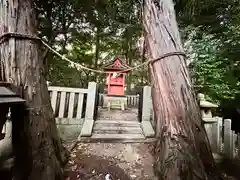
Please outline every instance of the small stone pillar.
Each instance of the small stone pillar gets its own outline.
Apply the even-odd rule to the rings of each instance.
[[[143,130],[145,137],[150,138],[155,136],[155,132],[153,128],[150,120],[151,116],[152,103],[151,88],[150,86],[144,86],[143,91],[142,113],[141,122],[141,126]]]
[[[212,116],[212,110],[218,107],[217,105],[210,102],[206,101],[204,94],[199,93],[198,96],[199,101],[201,110],[202,119],[204,123],[204,125],[209,141],[213,152],[216,151],[217,151],[216,144],[215,146],[216,140],[215,141],[216,136],[215,134],[218,132],[212,132],[218,130],[218,127],[216,125],[218,122],[218,118]]]
[[[97,88],[97,84],[94,82],[90,82],[89,81],[88,86],[87,102],[86,105],[85,118],[81,132],[80,136],[83,137],[87,137],[91,136],[92,132],[92,130],[94,123],[94,113],[96,104]]]

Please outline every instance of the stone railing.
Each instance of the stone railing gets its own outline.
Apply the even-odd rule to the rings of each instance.
[[[88,89],[76,88],[61,87],[53,86],[49,86],[48,88],[50,95],[51,104],[56,118],[56,123],[58,127],[61,137],[66,140],[70,138],[75,140],[80,133],[82,137],[83,136],[91,136],[92,129],[94,121],[94,117],[96,109],[95,106],[96,106],[97,86],[96,82],[89,82]]]
[[[211,147],[213,153],[215,158],[220,158],[219,154],[221,154],[231,159],[237,158],[240,159],[240,133],[237,133],[231,130],[232,119],[224,119],[220,117],[213,117],[212,112],[213,109],[218,107],[218,106],[210,102],[206,101],[204,95],[202,94],[198,94],[198,97],[201,110],[202,119]],[[156,122],[154,120],[154,116],[152,104],[151,92],[151,88],[147,86],[145,86],[143,90],[142,105],[141,110],[141,114],[140,118],[142,122],[146,121],[151,122],[152,126],[154,127],[156,126]]]
[[[127,98],[127,107],[134,108],[138,108],[139,100],[139,95],[125,95]],[[104,94],[100,93],[99,96],[99,106],[103,106],[103,102]]]

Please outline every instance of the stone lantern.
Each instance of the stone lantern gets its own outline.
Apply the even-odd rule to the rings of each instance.
[[[205,120],[203,121],[211,121],[212,117],[212,110],[216,109],[219,106],[210,102],[206,101],[205,96],[204,94],[199,93],[198,96],[199,101],[200,105],[202,118]]]
[[[25,103],[25,100],[22,99],[16,94],[10,90],[11,86],[9,83],[4,82],[0,82],[0,130],[2,130],[4,124],[5,124],[9,110],[13,105],[21,104]]]
[[[212,134],[213,125],[217,123],[218,119],[219,118],[213,117],[212,112],[212,111],[218,107],[219,106],[210,102],[206,101],[205,96],[204,94],[199,93],[198,96],[198,98],[200,106],[202,118],[202,120],[204,124],[205,129],[208,136],[209,142],[210,140],[211,147],[213,147],[213,136],[212,138],[213,132]]]
[[[11,162],[12,164],[12,161],[7,162],[8,160],[12,160],[11,155],[12,157],[13,147],[13,139],[15,140],[15,139],[19,138],[18,131],[21,131],[19,126],[18,126],[21,121],[21,110],[23,113],[24,109],[22,107],[24,106],[25,100],[19,97],[18,96],[17,94],[12,91],[13,87],[11,84],[4,82],[0,81],[0,128],[1,132],[0,143],[0,169],[5,168],[5,164],[9,164]],[[12,127],[18,127],[19,129],[14,128]],[[13,133],[14,133],[14,137],[13,137]],[[14,131],[11,130],[14,129]]]
[[[11,90],[11,85],[10,83],[2,82],[0,80],[0,103],[1,105],[10,106],[14,104],[21,104],[25,103],[25,100],[21,98],[15,93]]]

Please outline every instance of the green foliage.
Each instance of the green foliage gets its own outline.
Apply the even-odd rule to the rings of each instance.
[[[217,35],[211,34],[207,34],[201,31],[201,28],[187,27],[185,31],[187,39],[185,42],[185,48],[188,54],[191,61],[190,68],[196,90],[209,96],[213,100],[219,103],[224,100],[234,99],[236,95],[240,93],[239,72],[240,68],[236,64],[232,64],[233,59],[230,54],[229,50],[233,48],[232,46],[237,46],[235,39],[238,33],[231,39],[224,43],[222,39],[219,39]],[[230,29],[226,33],[226,37],[230,31]],[[235,63],[239,63],[239,60],[233,62]],[[229,52],[224,52],[224,50]]]
[[[196,91],[207,94],[210,99],[219,103],[236,100],[240,93],[240,69],[239,65],[240,45],[239,41],[240,35],[239,36],[240,8],[240,1],[234,0],[229,0],[213,1],[215,0],[205,1],[194,0],[186,1],[180,1],[176,0],[176,8],[178,15],[178,19],[180,23],[185,44],[185,48],[192,62],[190,68]],[[196,4],[193,6],[189,6],[189,4]]]

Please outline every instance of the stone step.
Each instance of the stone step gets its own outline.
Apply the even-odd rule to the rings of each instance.
[[[111,108],[116,107],[121,107],[121,104],[116,104],[118,103],[114,104],[116,103],[111,103]]]
[[[114,127],[142,127],[138,124],[134,123],[131,124],[131,123],[122,124],[124,123],[98,123],[94,124],[98,127],[99,125],[106,126],[111,127],[109,126]]]
[[[94,130],[93,133],[98,134],[143,134],[142,130],[140,131],[132,131],[118,130]]]
[[[97,124],[99,125],[95,125],[93,129],[93,133],[100,134],[143,134],[143,132],[141,128],[142,127],[129,127],[109,126],[105,126],[101,124]]]
[[[98,140],[107,141],[122,140],[144,140],[145,138],[146,137],[142,134],[97,134],[93,133],[91,137],[91,140]]]
[[[93,128],[93,130],[117,130],[115,131],[119,130],[132,131],[137,131],[141,130],[142,131],[141,127],[140,125],[134,126],[129,126],[131,127],[125,126],[117,126],[120,124],[112,124],[115,126],[106,126],[106,124],[95,124]],[[120,125],[122,125],[121,123]]]
[[[141,124],[140,122],[136,121],[131,121],[117,120],[98,120],[94,122],[96,123],[94,124],[99,124],[114,125],[121,125],[132,126],[130,125],[135,126],[140,126]]]
[[[137,123],[95,123],[94,126],[96,129],[100,129],[102,127],[108,127],[117,128],[121,128],[125,127],[125,128],[129,127],[130,129],[130,127],[134,128],[138,128],[141,129],[141,125]]]
[[[125,121],[125,118],[123,117],[119,118],[105,117],[101,117],[96,120],[98,121]],[[139,122],[137,118],[133,119],[130,119],[126,121]]]
[[[92,139],[91,137],[80,137],[77,139],[81,142],[86,143],[100,143],[98,142],[103,143],[144,143],[144,144],[148,143],[152,143],[156,142],[156,139],[154,138],[137,139],[117,139],[107,138],[103,139],[95,138]]]

